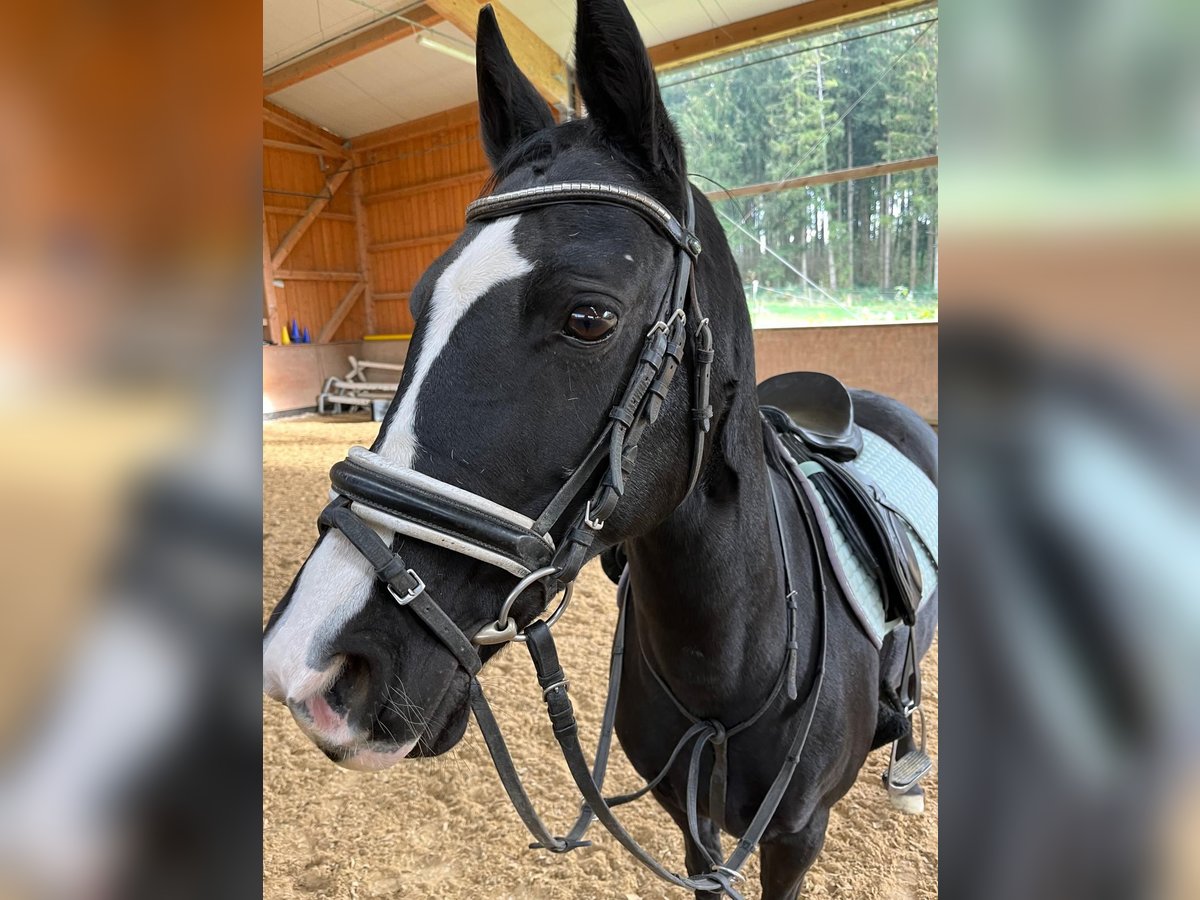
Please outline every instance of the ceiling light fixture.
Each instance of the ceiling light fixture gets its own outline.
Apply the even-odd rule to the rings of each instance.
[[[476,61],[474,52],[458,44],[452,44],[427,32],[422,32],[416,38],[417,44],[467,63],[473,65]]]

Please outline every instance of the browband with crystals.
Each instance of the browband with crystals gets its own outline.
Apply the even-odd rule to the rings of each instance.
[[[467,206],[466,222],[492,219],[520,213],[531,208],[559,204],[604,203],[623,207],[635,211],[669,238],[678,247],[694,258],[701,253],[701,243],[694,233],[682,225],[668,209],[652,197],[638,191],[610,184],[587,182],[568,182],[533,187],[478,199]]]

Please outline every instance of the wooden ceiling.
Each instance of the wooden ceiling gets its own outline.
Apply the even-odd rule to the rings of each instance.
[[[471,52],[479,0],[432,0],[367,4],[354,0],[264,0],[264,98],[343,138],[355,137],[459,107],[475,99],[474,69],[467,63],[417,44],[416,36],[426,30],[441,41]],[[662,70],[847,21],[919,4],[920,0],[766,0],[628,0],[656,67]],[[513,55],[549,103],[568,109],[568,69],[576,0],[491,0]]]

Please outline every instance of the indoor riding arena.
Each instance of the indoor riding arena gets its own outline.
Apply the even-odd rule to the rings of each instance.
[[[663,104],[685,148],[691,184],[710,201],[738,268],[752,328],[756,381],[791,372],[819,372],[900,401],[936,430],[938,420],[937,3],[894,0],[628,0],[628,8],[656,72]],[[397,390],[425,377],[408,342],[421,331],[408,302],[423,273],[459,239],[468,205],[491,188],[475,68],[481,20],[477,0],[359,3],[348,0],[275,0],[264,5],[263,200],[263,622],[288,591],[318,538],[317,518],[330,499],[330,472],[352,446],[371,447]],[[264,898],[688,897],[691,892],[658,880],[596,822],[587,835],[594,845],[563,854],[528,849],[531,839],[508,798],[475,722],[451,751],[366,773],[336,766],[303,732],[286,704],[263,697]],[[921,781],[925,811],[914,816],[898,809],[885,784],[889,747],[872,750],[850,791],[831,808],[825,844],[804,880],[804,898],[932,898],[938,895],[938,652],[936,640],[920,664],[926,750],[934,765]],[[478,675],[521,779],[550,829],[570,827],[581,799],[551,730],[534,669],[522,646],[504,648]],[[491,5],[513,60],[559,124],[588,116],[585,73],[574,47],[576,0],[502,0]],[[579,573],[570,607],[552,627],[589,760],[599,733],[618,611],[616,588],[594,558]],[[618,811],[634,838],[673,872],[685,872],[683,833],[653,798],[646,797]],[[605,795],[633,791],[643,785],[615,738]],[[751,855],[738,888],[746,897],[760,897],[758,852]],[[690,348],[670,391],[695,391]]]

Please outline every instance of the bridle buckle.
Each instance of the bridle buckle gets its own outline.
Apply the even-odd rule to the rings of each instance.
[[[386,586],[388,591],[391,595],[401,607],[406,606],[422,593],[426,590],[426,586],[422,579],[418,576],[412,568],[406,570],[408,575],[415,580],[416,584],[413,588],[409,589],[403,596],[397,594],[396,591],[389,582]]]
[[[686,313],[682,306],[673,311],[667,320],[655,323],[648,332],[646,337],[649,338],[660,332],[666,333],[677,319],[686,324]]]
[[[591,500],[586,500],[584,516],[584,524],[593,531],[597,532],[603,529],[605,521],[593,516],[591,505]]]

